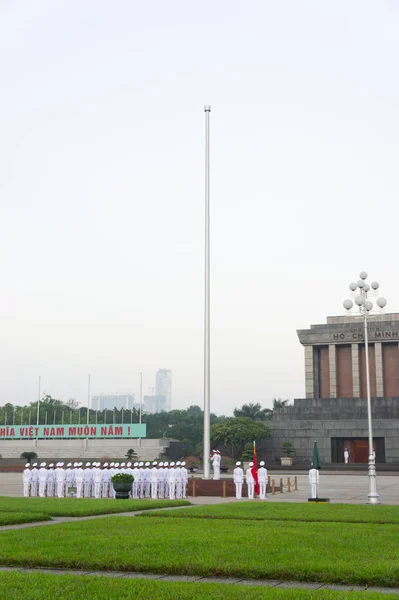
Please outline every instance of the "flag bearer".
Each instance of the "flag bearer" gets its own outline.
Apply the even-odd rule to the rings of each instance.
[[[255,464],[253,462],[249,462],[249,467],[246,471],[246,481],[248,488],[248,498],[250,499],[254,499],[254,493],[255,481],[252,472],[252,468]]]

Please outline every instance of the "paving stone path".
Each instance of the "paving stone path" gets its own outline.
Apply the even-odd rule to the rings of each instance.
[[[203,583],[211,583],[235,585],[257,586],[319,590],[351,591],[364,592],[366,597],[368,592],[376,592],[399,595],[399,588],[370,587],[354,585],[326,584],[319,583],[257,579],[258,580],[237,578],[194,576],[180,575],[166,575],[155,573],[125,572],[111,571],[95,571],[41,568],[32,568],[0,567],[0,572],[37,573],[44,573],[61,576],[65,575],[82,576],[94,576],[118,578],[131,579],[139,579],[158,580],[170,582]]]

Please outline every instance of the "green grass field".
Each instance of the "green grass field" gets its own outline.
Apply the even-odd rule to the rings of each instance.
[[[153,518],[109,517],[111,518],[63,524],[40,528],[0,532],[0,564],[7,565],[37,566],[68,568],[154,572],[169,574],[236,576],[241,577],[394,586],[399,585],[399,531],[396,525],[337,523],[300,523],[293,521],[204,520],[173,518]]]
[[[122,512],[128,512],[159,508],[190,505],[190,501],[180,500],[124,500],[102,499],[50,498],[24,498],[0,497],[0,515],[2,511],[11,512],[37,512],[53,516],[75,517],[106,514]]]
[[[44,600],[55,597],[59,600],[80,600],[85,597],[94,600],[129,600],[133,598],[143,600],[161,599],[166,600],[256,600],[260,599],[271,600],[364,600],[365,596],[369,600],[378,600],[392,598],[391,594],[367,592],[340,592],[324,590],[280,589],[267,587],[204,583],[186,583],[122,579],[106,577],[90,577],[33,573],[14,573],[1,572],[0,577],[0,597],[9,600],[19,600],[23,597],[33,600]]]
[[[399,524],[399,506],[378,506],[334,504],[321,504],[315,505],[295,503],[280,503],[268,501],[252,503],[245,502],[193,507],[176,511],[155,511],[141,516],[173,518],[214,519],[267,520],[291,520],[306,522],[333,522]]]
[[[44,521],[51,520],[49,516],[43,513],[35,512],[8,512],[2,511],[0,514],[0,526],[19,524],[34,522],[39,521]]]

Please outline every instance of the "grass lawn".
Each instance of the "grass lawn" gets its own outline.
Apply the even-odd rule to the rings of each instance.
[[[141,516],[182,518],[260,520],[272,520],[317,521],[359,523],[382,523],[399,524],[399,506],[380,506],[333,504],[319,504],[315,505],[295,503],[279,503],[267,500],[262,502],[240,502],[234,503],[193,507],[176,511],[156,511]]]
[[[37,512],[46,514],[50,516],[68,516],[73,517],[97,515],[112,513],[138,511],[147,509],[190,505],[190,502],[185,500],[129,500],[95,499],[57,498],[26,498],[0,497],[0,515],[2,511],[11,512]]]
[[[25,512],[0,512],[0,526],[10,525],[42,521],[50,520],[49,516],[45,514],[36,512],[35,513]]]
[[[90,577],[67,575],[56,575],[36,573],[18,573],[1,572],[0,577],[0,597],[9,600],[20,600],[20,598],[29,598],[29,600],[44,600],[55,597],[59,600],[80,600],[85,597],[94,600],[130,600],[134,598],[142,600],[202,600],[206,599],[241,600],[254,600],[258,599],[273,600],[362,600],[366,598],[370,600],[390,599],[392,595],[373,592],[340,592],[324,590],[283,589],[255,586],[247,586],[204,583],[184,583],[143,580],[134,580],[105,577]]]
[[[398,526],[392,525],[337,523],[300,523],[292,521],[205,520],[173,518],[149,518],[111,517],[106,519],[63,524],[40,528],[0,532],[0,564],[7,565],[36,566],[127,571],[137,571],[176,574],[233,576],[253,578],[344,583],[392,586],[399,585],[399,543]]]

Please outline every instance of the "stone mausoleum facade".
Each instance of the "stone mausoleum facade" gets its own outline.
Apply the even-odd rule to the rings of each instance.
[[[275,410],[271,424],[273,432],[273,460],[281,455],[282,444],[289,440],[295,449],[295,462],[310,462],[314,441],[317,440],[322,463],[344,463],[344,448],[348,449],[351,463],[366,463],[368,455],[368,429],[366,391],[366,369],[363,319],[345,316],[327,317],[327,324],[311,325],[310,329],[298,330],[299,341],[304,346],[305,360],[305,380],[306,398],[294,400],[293,406]],[[399,464],[399,313],[371,316],[368,324],[370,380],[374,443],[377,463]]]

